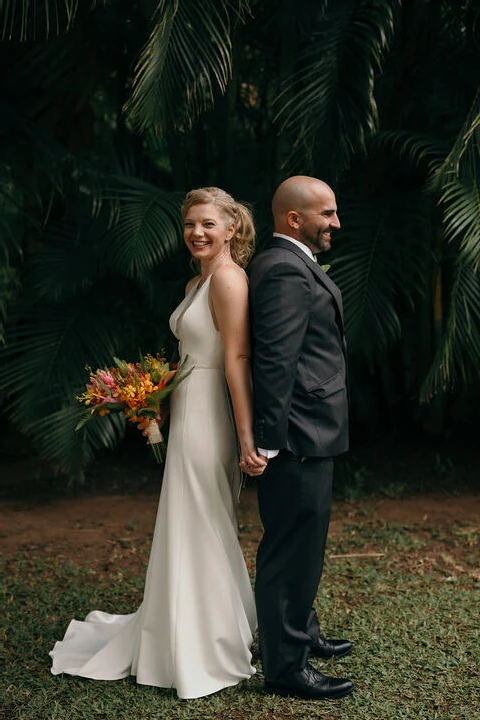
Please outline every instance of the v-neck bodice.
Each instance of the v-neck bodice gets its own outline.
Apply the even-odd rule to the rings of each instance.
[[[224,352],[220,334],[214,324],[209,304],[209,290],[211,274],[201,286],[195,285],[187,294],[184,299],[174,311],[170,318],[170,328],[179,341],[180,360],[183,361],[188,355],[187,366],[193,365],[197,368],[224,369]]]

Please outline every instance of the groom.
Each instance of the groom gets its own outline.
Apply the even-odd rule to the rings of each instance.
[[[295,176],[284,181],[275,192],[272,203],[275,233],[267,248],[256,257],[250,267],[250,294],[253,342],[253,374],[255,394],[255,441],[261,454],[268,458],[268,464],[259,482],[259,506],[264,532],[257,555],[256,596],[261,652],[266,692],[312,699],[341,698],[354,690],[351,680],[324,676],[308,662],[311,656],[325,659],[346,656],[353,647],[347,640],[328,640],[321,635],[313,605],[321,577],[330,515],[333,457],[348,449],[346,366],[341,293],[317,262],[313,253],[329,250],[333,233],[340,228],[334,192],[326,183],[308,176]]]

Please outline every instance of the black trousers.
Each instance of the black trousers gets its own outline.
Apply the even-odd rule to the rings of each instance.
[[[278,456],[270,460],[258,486],[259,511],[265,532],[258,548],[255,593],[259,629],[260,649],[265,680],[273,681],[283,674],[304,668],[308,658],[310,641],[319,634],[318,620],[312,608],[322,573],[330,515],[333,472],[333,458],[300,458],[287,451],[281,451]]]

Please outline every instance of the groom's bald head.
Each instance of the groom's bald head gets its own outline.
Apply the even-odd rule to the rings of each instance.
[[[308,176],[299,175],[291,177],[281,183],[274,194],[272,201],[272,211],[275,222],[283,215],[287,214],[289,210],[296,210],[300,212],[311,207],[311,206],[318,198],[333,193],[331,189],[324,181]]]
[[[281,183],[274,194],[272,201],[272,208],[275,232],[285,235],[305,244],[315,253],[329,249],[333,232],[340,228],[340,224],[337,214],[337,208],[335,194],[328,184],[321,180],[308,176],[299,175],[291,177]]]

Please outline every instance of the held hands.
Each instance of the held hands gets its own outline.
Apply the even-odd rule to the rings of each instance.
[[[239,464],[242,471],[252,477],[261,475],[264,471],[268,463],[268,459],[264,456],[257,453],[255,449],[253,449],[247,452],[242,451],[240,462]]]

